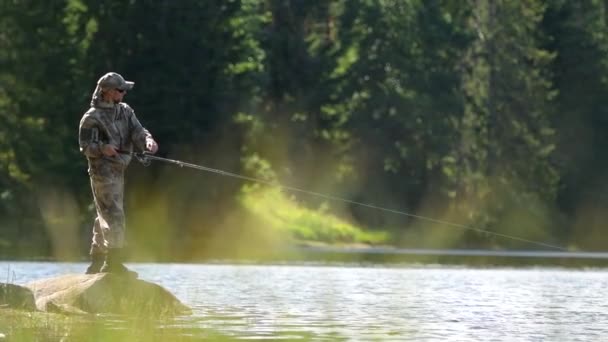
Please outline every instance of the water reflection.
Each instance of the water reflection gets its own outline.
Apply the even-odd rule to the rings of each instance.
[[[323,266],[318,265],[130,264],[144,280],[155,282],[167,288],[193,309],[194,315],[163,323],[158,329],[176,330],[194,337],[205,337],[211,331],[238,338],[396,340],[492,340],[501,341],[524,340],[600,340],[608,331],[608,299],[602,294],[608,286],[607,270],[525,269],[475,269],[452,267],[423,267],[378,265],[365,267],[359,265]],[[5,263],[0,263],[0,274],[6,274],[9,265],[17,283],[70,272],[82,272],[87,265],[74,263]]]

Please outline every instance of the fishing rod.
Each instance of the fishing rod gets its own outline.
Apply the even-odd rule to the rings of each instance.
[[[452,222],[446,221],[393,209],[383,207],[372,204],[360,202],[332,195],[307,190],[281,184],[277,182],[242,175],[178,160],[155,156],[147,152],[136,152],[118,151],[119,153],[132,155],[134,157],[145,166],[149,166],[152,160],[159,161],[179,166],[217,174],[225,176],[249,181],[267,185],[285,190],[302,193],[322,198],[329,200],[342,202],[382,211],[443,225],[482,233],[535,245],[563,251],[568,251],[564,247],[505,234]]]

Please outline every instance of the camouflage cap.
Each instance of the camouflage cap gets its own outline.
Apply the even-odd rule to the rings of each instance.
[[[97,83],[101,88],[106,89],[110,89],[131,90],[133,87],[135,82],[127,81],[119,74],[114,72],[109,72],[100,78]]]

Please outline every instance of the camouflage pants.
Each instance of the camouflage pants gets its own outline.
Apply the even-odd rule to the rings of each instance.
[[[123,205],[124,183],[124,170],[109,168],[104,168],[103,172],[90,172],[91,186],[97,214],[93,228],[93,235],[91,249],[91,253],[105,253],[108,248],[123,248],[125,244],[125,218]]]

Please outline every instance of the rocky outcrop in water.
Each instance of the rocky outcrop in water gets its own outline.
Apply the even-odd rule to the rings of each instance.
[[[23,308],[69,314],[85,314],[94,313],[125,314],[131,316],[170,316],[188,314],[192,311],[177,299],[174,295],[159,285],[134,278],[107,273],[100,273],[91,275],[70,274],[36,281],[26,284],[22,287],[16,285],[4,284],[2,286],[10,285],[11,289],[16,288],[20,291],[27,291],[18,295],[11,291],[11,302],[21,303],[18,299],[27,297],[26,292],[32,295]]]

